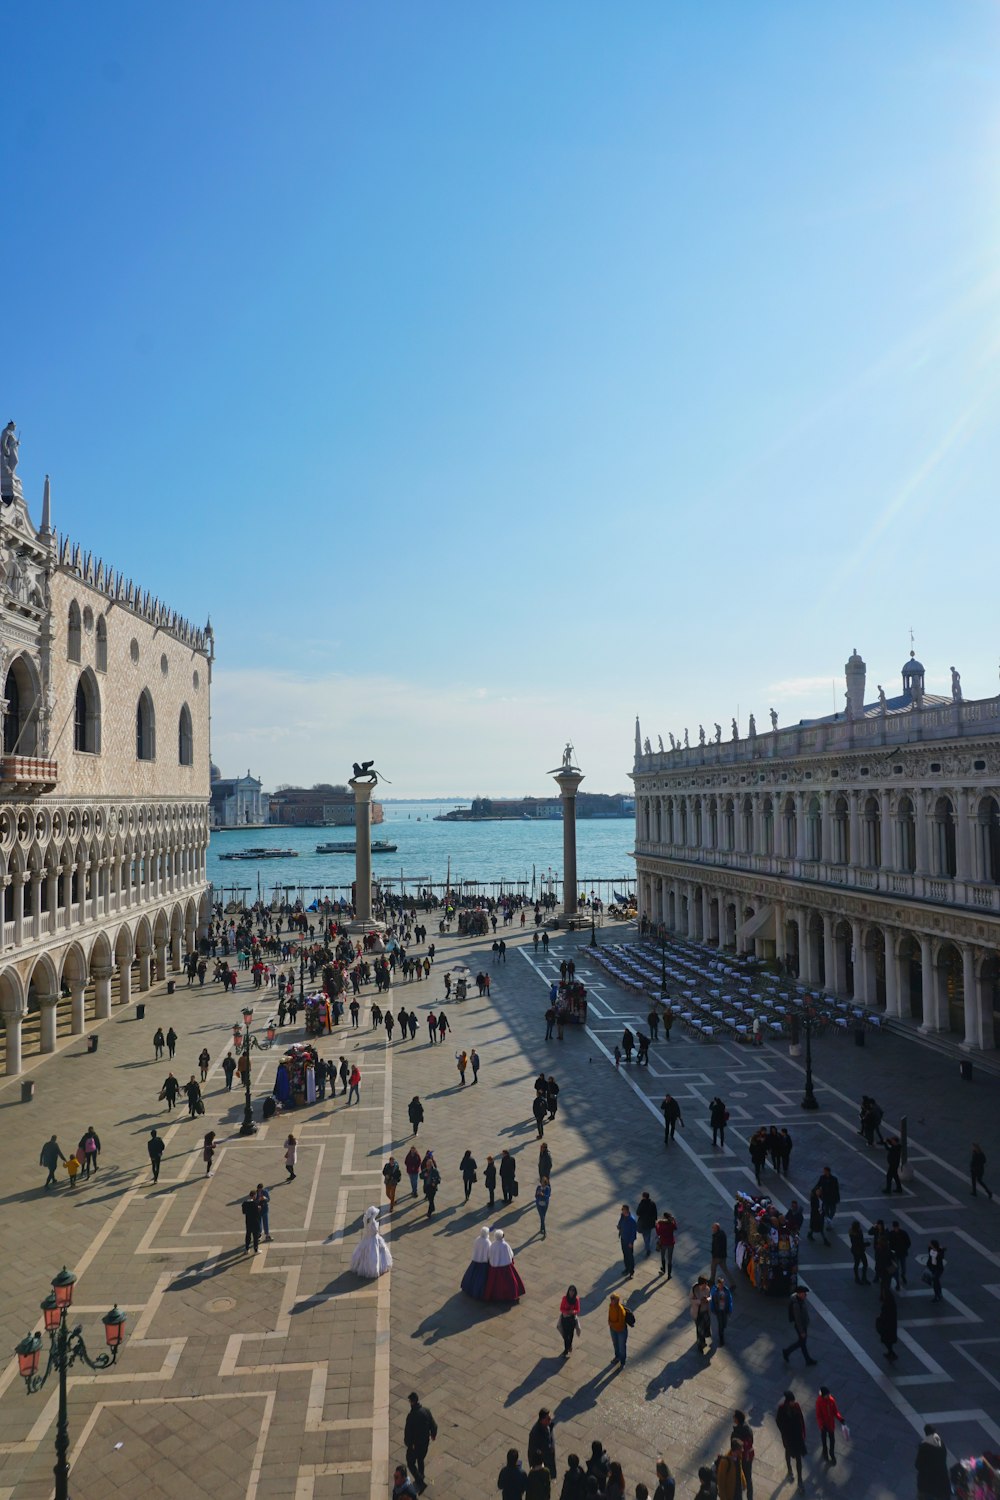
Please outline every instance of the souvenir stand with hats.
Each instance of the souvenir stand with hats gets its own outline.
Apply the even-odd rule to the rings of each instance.
[[[798,1261],[798,1235],[793,1232],[784,1216],[773,1204],[769,1197],[739,1190],[734,1207],[734,1256],[738,1267],[757,1290],[769,1295],[789,1295],[796,1290]]]
[[[587,1025],[587,1006],[586,987],[578,980],[572,979],[567,981],[561,981],[555,1006],[557,1016],[561,1014],[563,1022],[567,1024]]]
[[[316,1100],[315,1080],[315,1065],[318,1054],[310,1044],[296,1043],[287,1050],[278,1065],[273,1093],[281,1108],[297,1107]]]
[[[950,1472],[955,1496],[960,1500],[991,1500],[995,1497],[1000,1497],[1000,1454],[990,1452],[978,1457],[964,1459],[954,1465]]]
[[[331,1032],[333,1023],[331,1001],[324,991],[306,997],[304,1007],[305,1032],[307,1036],[318,1036]]]

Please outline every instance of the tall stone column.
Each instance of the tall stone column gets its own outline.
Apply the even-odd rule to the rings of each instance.
[[[355,828],[356,850],[355,885],[356,890],[355,909],[355,922],[359,929],[372,926],[371,890],[371,800],[375,783],[369,780],[353,779],[349,782],[355,796]]]
[[[131,1001],[132,965],[131,957],[122,959],[119,965],[119,1005],[128,1005]]]
[[[823,931],[824,985],[825,989],[831,993],[837,993],[836,955],[835,950],[833,916],[828,913],[822,913]]]
[[[138,953],[139,969],[139,983],[138,987],[141,992],[149,989],[152,981],[151,972],[151,959],[153,955],[148,951]]]
[[[108,1019],[111,1013],[111,969],[94,969],[93,975],[95,994],[95,1020]],[[84,981],[74,982],[71,988],[73,1003],[73,1031],[83,1031],[85,1020],[84,997]]]
[[[899,963],[896,946],[896,932],[887,926],[883,931],[885,951],[886,1013],[887,1017],[900,1015],[899,994]]]
[[[564,763],[558,770],[551,772],[559,787],[562,800],[563,818],[563,923],[567,924],[576,917],[578,888],[576,858],[576,794],[584,777],[583,773],[569,763],[569,745]]]
[[[918,938],[921,950],[923,1013],[922,1031],[937,1031],[943,1029],[942,1016],[942,999],[939,988],[937,971],[933,961],[932,939],[919,933]]]
[[[4,1008],[2,1014],[5,1031],[6,1053],[5,1071],[7,1076],[14,1076],[21,1073],[22,1067],[21,1031],[24,1012],[16,1006],[10,1009]]]
[[[964,943],[959,945],[963,968],[963,999],[965,1028],[964,1047],[982,1050],[985,1044],[984,1019],[980,1002],[980,987],[977,979],[974,952],[970,944]]]
[[[40,1052],[49,1053],[55,1051],[57,1035],[57,1015],[58,995],[44,995],[38,997],[40,1017]]]

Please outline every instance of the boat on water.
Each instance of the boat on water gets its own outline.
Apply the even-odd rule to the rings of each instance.
[[[253,847],[241,850],[219,854],[220,860],[253,861],[272,859],[299,857],[299,851],[294,849],[275,849],[260,847]]]
[[[356,854],[356,844],[353,842],[326,842],[316,846],[316,853],[333,853]],[[371,854],[378,854],[393,853],[397,851],[398,845],[385,840],[373,840],[370,845]]]

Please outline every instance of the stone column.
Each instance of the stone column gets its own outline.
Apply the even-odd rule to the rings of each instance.
[[[55,1050],[57,1033],[57,1013],[58,995],[39,995],[38,1000],[40,1016],[40,1052],[49,1054]]]
[[[784,968],[787,952],[786,944],[785,913],[784,907],[781,903],[775,902],[774,907],[775,939],[775,953],[776,961]]]
[[[899,962],[896,949],[896,932],[886,926],[883,930],[885,954],[886,1017],[898,1016],[900,1012],[898,971]]]
[[[6,1075],[13,1076],[20,1074],[22,1069],[21,1050],[21,1032],[23,1013],[19,1008],[4,1009],[2,1013],[5,1030],[6,1048]]]
[[[111,1012],[111,969],[100,969],[93,972],[95,992],[95,1020],[109,1019]],[[74,1011],[73,1031],[83,1030],[85,1021],[84,1006],[84,983],[79,983],[79,1026],[77,1026],[77,1006],[78,1000],[76,983],[72,987]]]
[[[832,914],[822,913],[823,929],[823,941],[825,988],[832,993],[836,993],[837,988],[836,979],[836,959],[834,937],[834,926]]]
[[[702,885],[702,941],[707,944],[711,939],[711,893],[707,887]]]
[[[151,983],[151,953],[147,951],[138,953],[139,969],[139,990],[144,991],[149,990]]]
[[[969,882],[975,880],[972,829],[970,814],[970,797],[968,791],[961,789],[956,795],[956,881]]]
[[[120,961],[119,967],[119,1005],[128,1005],[131,1000],[131,983],[132,977],[131,958]]]
[[[862,924],[856,919],[851,919],[852,944],[853,954],[854,998],[858,1003],[864,1005],[868,1005],[868,978]]]
[[[155,944],[155,973],[150,975],[153,981],[165,979],[167,970],[167,945],[165,941],[160,941]]]
[[[566,765],[551,773],[559,786],[563,812],[563,919],[566,923],[575,918],[577,910],[578,885],[576,862],[576,795],[584,776],[578,769]]]
[[[855,790],[851,790],[848,795],[849,801],[849,813],[848,834],[849,840],[848,863],[856,867],[862,865],[863,861],[860,814],[860,793]]]
[[[63,927],[68,930],[72,921],[72,865],[61,865],[60,872],[63,878]]]
[[[807,856],[807,819],[806,815],[807,799],[806,794],[799,792],[794,794],[796,810],[796,847],[794,851],[794,856],[800,863],[805,861]]]
[[[31,926],[31,935],[33,940],[38,941],[42,935],[41,928],[41,898],[43,877],[41,871],[33,871],[31,878],[32,903]]]
[[[372,926],[371,887],[371,800],[375,782],[352,778],[350,783],[355,799],[355,829],[356,851],[355,880],[356,893],[355,908],[355,921],[359,929]]]
[[[916,874],[923,875],[929,874],[931,869],[930,822],[927,804],[929,795],[919,788],[914,794],[915,814],[915,836]]]
[[[934,966],[932,952],[932,939],[921,934],[917,934],[921,952],[923,1007],[923,1021],[921,1029],[925,1031],[937,1031],[941,1029],[941,997],[937,980],[938,976]]]
[[[962,959],[963,971],[963,997],[965,1028],[964,1047],[982,1050],[985,1044],[982,1008],[980,1004],[980,993],[976,972],[974,952],[970,944],[960,943],[959,947]]]
[[[24,907],[24,876],[21,871],[16,869],[12,872],[13,896],[14,946],[19,949],[23,944]]]

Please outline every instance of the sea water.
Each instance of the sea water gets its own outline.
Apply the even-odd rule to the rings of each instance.
[[[531,819],[484,822],[437,822],[434,817],[456,806],[446,803],[404,802],[384,803],[384,822],[372,827],[372,838],[397,844],[396,853],[372,855],[373,878],[383,886],[412,893],[421,883],[443,886],[449,871],[453,887],[465,882],[476,882],[492,895],[500,886],[540,894],[554,881],[556,894],[562,895],[563,827],[561,820]],[[317,854],[316,845],[323,842],[353,843],[353,828],[300,828],[278,826],[213,833],[208,853],[207,872],[219,899],[241,891],[245,900],[272,899],[276,886],[293,900],[303,896],[307,904],[320,894],[347,893],[354,876],[354,854]],[[612,890],[634,891],[634,818],[577,819],[577,870],[580,895],[595,890],[605,902],[613,899]],[[218,855],[250,847],[298,850],[298,858],[260,860],[220,860]]]

